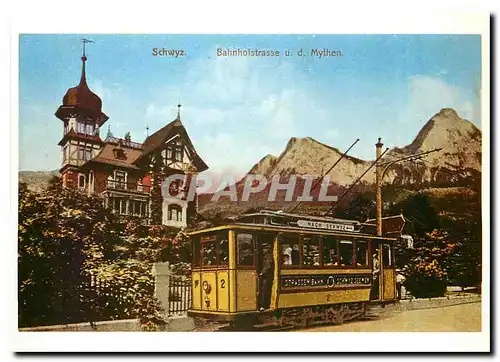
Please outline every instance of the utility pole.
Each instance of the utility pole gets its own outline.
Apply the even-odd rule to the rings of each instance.
[[[377,163],[376,168],[376,218],[377,236],[382,236],[382,182],[385,175],[388,170],[392,165],[403,161],[414,160],[420,159],[427,155],[431,153],[440,151],[443,148],[438,148],[428,151],[418,153],[403,157],[390,161],[382,163],[378,162],[380,158],[383,144],[381,142],[381,138],[378,138],[378,142],[376,146]],[[384,168],[381,166],[385,166]]]
[[[382,173],[381,166],[379,161],[377,161],[376,168],[376,222],[377,236],[382,236],[382,198],[381,193]],[[381,156],[382,152],[383,143],[381,142],[381,138],[378,138],[378,142],[376,144],[376,159],[379,160]]]

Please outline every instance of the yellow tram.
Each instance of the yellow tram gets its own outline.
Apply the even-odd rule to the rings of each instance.
[[[192,316],[248,324],[277,323],[281,326],[291,324],[307,325],[324,322],[338,323],[365,315],[367,303],[374,302],[388,303],[396,300],[396,274],[394,264],[394,244],[397,239],[389,237],[377,237],[366,232],[365,225],[356,221],[265,211],[244,215],[227,225],[190,232],[193,243],[192,288],[192,307],[187,314]],[[271,274],[264,277],[264,268]]]

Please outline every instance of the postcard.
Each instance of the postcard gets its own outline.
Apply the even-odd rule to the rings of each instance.
[[[61,32],[15,30],[14,51],[17,56],[18,113],[13,121],[18,133],[18,162],[15,177],[18,197],[17,262],[18,279],[16,349],[20,351],[56,350],[243,351],[352,351],[375,350],[410,351],[489,351],[489,126],[489,18],[463,15],[451,30],[446,16],[442,25],[379,32],[369,26],[347,33],[337,26],[330,31],[246,32],[177,31],[167,26],[165,32],[113,32],[79,28]],[[437,344],[411,345],[412,337]],[[251,344],[236,341],[244,335],[250,336]],[[71,345],[82,338],[94,343]]]

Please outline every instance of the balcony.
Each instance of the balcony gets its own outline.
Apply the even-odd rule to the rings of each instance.
[[[122,191],[136,192],[143,193],[149,193],[150,191],[150,186],[137,184],[138,183],[134,183],[119,181],[111,180],[107,180],[107,189]]]

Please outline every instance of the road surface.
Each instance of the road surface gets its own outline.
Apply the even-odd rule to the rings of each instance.
[[[360,320],[348,322],[342,325],[337,325],[319,326],[306,329],[299,329],[295,331],[332,332],[481,332],[481,303],[477,302],[446,307],[427,309],[398,312],[386,308],[386,310],[381,309],[381,313],[373,312],[368,320]]]

